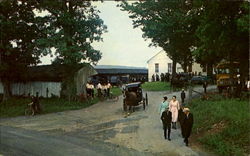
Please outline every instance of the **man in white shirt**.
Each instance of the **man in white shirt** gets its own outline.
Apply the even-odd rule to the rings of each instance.
[[[110,90],[112,87],[110,83],[108,81],[106,88],[107,86],[107,95],[109,98],[110,94]]]
[[[101,97],[102,90],[102,86],[100,82],[99,82],[97,86],[98,96],[99,97]]]
[[[90,94],[93,99],[94,97],[94,86],[92,82],[89,87],[90,87]]]
[[[86,85],[86,89],[87,97],[91,96],[91,87],[89,82],[87,82]]]

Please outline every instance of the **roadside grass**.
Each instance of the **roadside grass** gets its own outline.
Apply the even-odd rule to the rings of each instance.
[[[249,148],[250,142],[249,138],[250,134],[250,127],[249,123],[250,117],[249,108],[249,104],[248,100],[242,101],[237,100],[239,99],[224,99],[219,96],[214,96],[213,100],[203,101],[199,99],[194,100],[189,106],[194,116],[194,120],[193,133],[203,133],[204,135],[197,139],[207,148],[217,154],[222,155],[243,155],[250,152]]]
[[[94,98],[93,100],[81,102],[77,101],[68,101],[64,99],[58,98],[42,98],[41,97],[40,102],[42,109],[42,114],[52,113],[55,112],[59,112],[68,110],[72,110],[81,109],[87,107],[96,103],[99,101],[98,98]],[[30,98],[24,98],[12,97],[12,98],[5,102],[0,103],[0,117],[13,117],[25,115],[24,112],[27,107],[27,104],[32,102]]]
[[[114,96],[120,96],[122,94],[122,90],[118,87],[113,87],[112,86],[111,91]]]
[[[154,82],[144,82],[146,83],[142,84],[142,88],[145,90],[150,91],[166,91],[170,90],[170,84],[169,82],[165,82],[158,81]]]
[[[97,103],[99,100],[96,96],[95,98],[89,101],[79,102],[81,101],[70,101],[60,98],[40,98],[40,102],[42,109],[42,114],[44,114],[56,112],[60,112],[70,110],[75,110],[85,108],[92,105]],[[13,97],[7,101],[0,103],[0,118],[9,117],[23,116],[24,114],[25,109],[27,108],[27,104],[31,103],[31,99],[29,98],[25,98]],[[111,92],[116,96],[122,95],[121,94],[121,89],[117,87],[112,87]]]

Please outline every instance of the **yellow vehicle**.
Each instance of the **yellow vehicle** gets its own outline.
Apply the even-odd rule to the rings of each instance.
[[[239,73],[239,65],[241,65],[237,62],[233,62],[231,65],[229,62],[223,62],[219,63],[216,67],[216,79],[217,87],[219,90],[219,92],[222,92],[222,90],[233,85],[237,82],[237,76]],[[232,66],[233,74],[233,80],[231,83],[230,78],[230,72],[229,67]]]

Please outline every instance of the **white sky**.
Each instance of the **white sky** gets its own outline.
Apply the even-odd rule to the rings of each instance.
[[[142,67],[147,67],[147,60],[148,60],[157,53],[163,49],[159,47],[155,48],[156,47],[148,47],[150,40],[145,41],[142,37],[142,32],[139,28],[133,29],[132,20],[128,17],[128,13],[120,10],[120,8],[115,6],[119,3],[118,2],[112,1],[105,1],[102,3],[96,1],[97,9],[101,11],[100,17],[104,22],[105,25],[107,25],[108,32],[103,34],[103,42],[96,42],[91,45],[96,49],[100,50],[102,54],[102,58],[98,63],[98,65],[120,65]],[[43,64],[50,64],[52,59],[48,56],[41,58]]]

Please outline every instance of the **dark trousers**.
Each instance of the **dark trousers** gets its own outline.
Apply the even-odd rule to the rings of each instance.
[[[171,124],[166,124],[168,125],[163,125],[164,132],[164,136],[166,140],[168,138],[169,140],[170,138],[171,128]],[[166,136],[167,130],[168,132],[168,137]]]
[[[186,137],[185,136],[184,141],[186,144],[187,147],[188,145],[188,137]]]
[[[94,89],[91,89],[91,97],[94,98]]]
[[[111,96],[110,95],[110,88],[108,88],[107,91],[107,97]]]
[[[207,91],[206,88],[208,87],[204,87],[204,93],[208,92]]]
[[[182,104],[184,104],[184,99],[186,98],[181,98]]]

